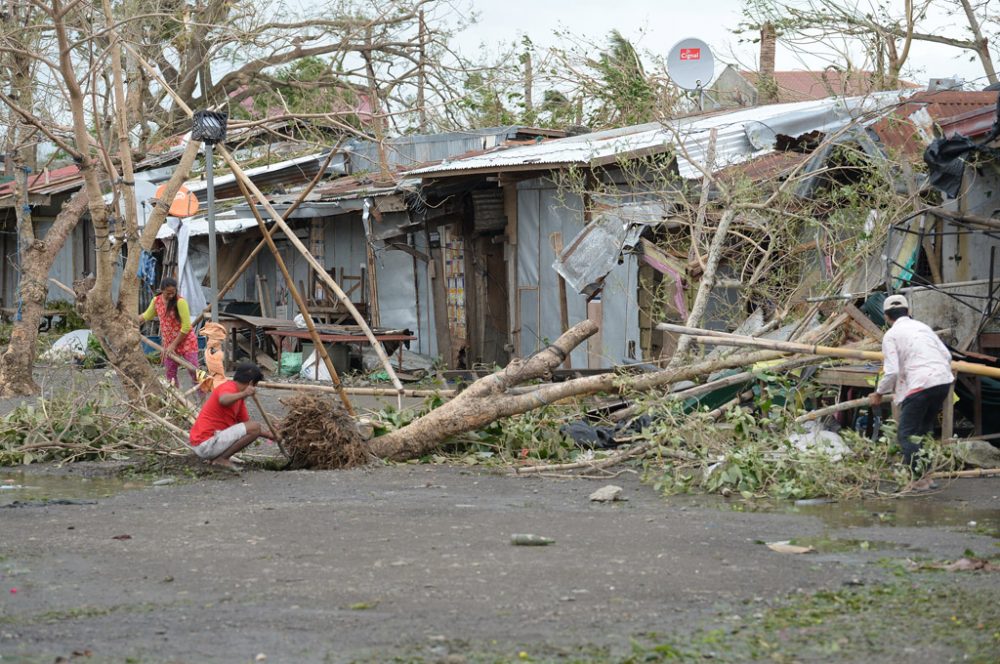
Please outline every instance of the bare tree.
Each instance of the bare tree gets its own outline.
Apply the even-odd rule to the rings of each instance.
[[[875,85],[879,88],[895,88],[915,42],[927,42],[972,52],[981,62],[986,77],[992,84],[998,81],[989,44],[982,27],[986,16],[985,3],[976,4],[969,0],[961,0],[957,3],[946,0],[901,0],[889,3],[857,2],[850,0],[806,0],[798,2],[781,0],[748,0],[744,10],[745,19],[737,31],[757,31],[766,23],[772,23],[777,28],[780,40],[787,46],[800,52],[815,53],[818,47],[835,52],[849,69],[871,69],[875,74]],[[957,17],[962,28],[941,28],[942,17]],[[859,45],[863,62],[854,62]]]
[[[142,96],[129,111],[129,127],[143,125],[143,136],[156,129],[170,134],[187,122],[180,103],[191,108],[227,108],[235,118],[252,119],[276,114],[314,112],[313,122],[324,118],[340,129],[357,130],[375,114],[407,126],[418,126],[426,105],[444,104],[455,96],[455,78],[451,72],[462,68],[447,46],[453,24],[458,27],[455,3],[438,0],[330,0],[309,4],[297,14],[285,3],[272,0],[155,0],[154,4],[125,3],[120,32],[144,59],[154,64],[171,95],[148,74],[127,61],[125,65],[130,82],[141,81]],[[323,108],[298,106],[295,102],[309,98],[327,101]],[[413,105],[417,96],[424,100],[420,109]],[[304,61],[313,63],[307,67],[296,66]],[[378,83],[372,90],[372,74]]]
[[[188,106],[221,107],[236,115],[236,126],[275,121],[273,115],[332,125],[340,131],[367,135],[371,127],[418,116],[411,111],[397,113],[419,81],[428,104],[440,103],[451,74],[438,63],[445,56],[443,22],[452,4],[430,0],[396,0],[381,4],[366,0],[330,0],[307,16],[289,17],[277,3],[163,0],[111,3],[106,0],[31,0],[9,4],[21,13],[4,13],[0,57],[11,84],[0,90],[0,102],[11,118],[4,138],[9,150],[29,138],[46,141],[79,166],[84,190],[67,204],[45,239],[35,237],[26,178],[19,178],[17,188],[24,311],[12,344],[0,364],[0,392],[29,393],[38,390],[30,378],[37,324],[48,292],[47,275],[55,258],[80,216],[88,216],[94,229],[96,266],[93,283],[79,293],[85,318],[125,383],[135,394],[159,391],[159,382],[144,356],[133,321],[137,307],[139,249],[150,249],[172,199],[198,156],[199,144],[189,143],[165,192],[141,233],[135,216],[134,155],[144,154],[155,135],[187,128],[179,110]],[[124,269],[117,297],[112,295],[112,283],[124,254]],[[41,105],[31,93],[45,88],[47,104]],[[14,155],[11,166],[26,160]]]
[[[39,13],[30,3],[10,2],[0,16],[0,49],[0,68],[8,85],[0,93],[6,101],[5,168],[14,179],[13,198],[19,249],[18,264],[20,275],[17,294],[19,306],[8,346],[0,357],[0,396],[27,395],[37,393],[39,389],[32,376],[38,328],[48,295],[48,274],[59,252],[85,210],[86,198],[80,195],[73,197],[58,214],[44,237],[38,234],[32,217],[29,192],[31,173],[38,170],[37,143],[44,135],[26,116],[36,103],[35,58],[30,54],[42,44],[45,36],[31,29]]]

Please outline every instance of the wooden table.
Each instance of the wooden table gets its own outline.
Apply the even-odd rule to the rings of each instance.
[[[816,376],[816,381],[822,384],[836,386],[847,386],[874,390],[881,368],[879,364],[869,365],[843,365],[818,369]]]
[[[256,348],[256,338],[258,330],[280,327],[286,327],[290,324],[290,320],[229,313],[220,313],[218,323],[222,325],[231,336],[230,352],[229,361],[235,362],[237,353],[239,337],[239,330],[250,330],[250,355],[251,361],[256,363],[257,359]],[[280,361],[280,347],[278,356]]]
[[[322,326],[317,326],[318,337],[323,343],[351,343],[364,344],[369,343],[368,337],[360,331],[356,332],[350,330],[326,328]],[[276,360],[280,366],[283,339],[290,338],[305,340],[313,340],[308,330],[296,327],[286,327],[268,328],[263,331],[273,339],[277,350]],[[373,330],[373,335],[378,343],[399,342],[399,367],[402,371],[403,342],[415,340],[416,336],[403,331],[393,330],[385,331]]]

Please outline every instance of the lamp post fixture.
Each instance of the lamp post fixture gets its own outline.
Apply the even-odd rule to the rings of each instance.
[[[217,250],[214,208],[214,156],[213,145],[225,140],[228,114],[209,111],[197,111],[193,117],[192,140],[199,140],[203,142],[205,147],[207,206],[207,219],[208,223],[211,320],[218,323],[218,295]]]

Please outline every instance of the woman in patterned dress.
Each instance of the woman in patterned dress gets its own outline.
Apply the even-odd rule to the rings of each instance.
[[[161,281],[160,294],[154,297],[146,311],[138,318],[139,324],[158,318],[160,322],[161,342],[166,352],[162,352],[162,359],[166,372],[167,380],[179,388],[179,381],[177,375],[179,363],[169,356],[169,351],[182,357],[194,366],[198,366],[198,347],[196,335],[191,332],[190,310],[187,301],[177,294],[177,283],[175,279],[167,277]],[[197,376],[195,371],[188,369],[193,384],[197,384]]]

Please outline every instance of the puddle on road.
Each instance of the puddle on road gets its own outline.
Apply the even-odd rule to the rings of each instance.
[[[756,502],[730,501],[716,496],[671,496],[669,502],[688,508],[703,508],[755,512],[793,514],[820,518],[828,529],[838,529],[883,526],[908,527],[953,527],[1000,540],[1000,509],[985,509],[981,507],[974,507],[963,501],[901,500],[869,500],[827,501],[811,504],[796,504],[792,502]]]
[[[944,503],[919,500],[870,501],[849,501],[812,505],[791,505],[781,511],[820,518],[828,527],[841,528],[879,526],[918,527],[952,527],[973,528],[978,532],[1000,538],[1000,511],[972,507],[962,502],[950,502]]]
[[[797,537],[789,541],[790,544],[802,546],[810,546],[820,553],[826,554],[831,553],[844,553],[887,550],[893,550],[910,547],[901,543],[874,540],[846,539],[819,536],[815,537]]]
[[[15,502],[35,504],[58,500],[95,500],[111,496],[123,491],[148,486],[143,483],[113,478],[90,478],[40,475],[36,474],[0,470],[0,506],[9,505]]]

